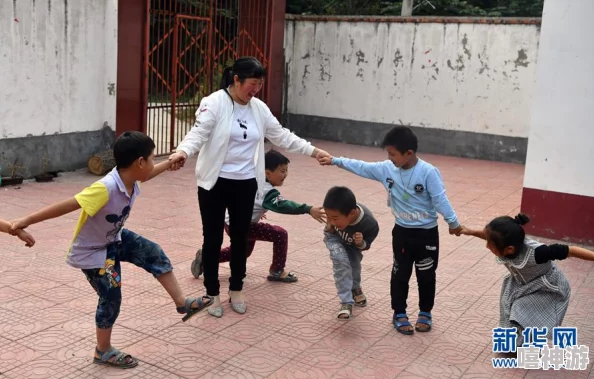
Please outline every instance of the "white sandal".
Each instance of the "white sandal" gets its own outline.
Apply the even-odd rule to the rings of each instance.
[[[342,304],[340,310],[337,314],[337,316],[336,316],[338,320],[344,321],[348,320],[352,318],[352,305],[350,304]],[[340,317],[343,315],[347,315],[347,317]]]

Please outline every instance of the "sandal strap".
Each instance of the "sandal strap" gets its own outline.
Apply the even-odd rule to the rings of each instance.
[[[116,361],[118,364],[122,364],[126,363],[125,360],[128,357],[132,358],[131,354],[123,353],[122,352],[116,356]]]
[[[363,295],[363,292],[361,288],[357,288],[352,290],[353,295],[357,296],[362,295]]]
[[[213,300],[212,297],[208,296],[209,295],[205,295],[200,298],[196,297],[190,297],[185,300],[185,302],[184,306],[176,308],[179,314],[187,313],[193,310],[192,305],[195,301],[196,303],[198,308],[202,307],[204,303],[207,299],[211,301]]]
[[[422,324],[430,326],[432,325],[432,317],[431,313],[427,312],[419,312],[419,316],[416,322],[418,324]]]
[[[281,276],[284,271],[285,270],[282,270],[278,271],[269,271],[270,276],[277,278],[281,278]],[[286,277],[292,278],[296,276],[297,275],[293,272],[288,272]]]
[[[337,314],[337,316],[339,319],[341,315],[348,315],[348,319],[349,318],[352,316],[352,305],[350,304],[342,304],[340,310]]]
[[[96,351],[99,356],[101,360],[101,361],[106,362],[111,358],[115,356],[118,361],[121,359],[122,352],[116,348],[112,347],[110,349],[104,352],[99,351],[96,347]],[[124,358],[129,354],[125,354]]]

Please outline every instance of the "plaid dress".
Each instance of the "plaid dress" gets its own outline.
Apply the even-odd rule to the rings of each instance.
[[[497,262],[506,266],[510,273],[503,279],[500,301],[500,326],[505,328],[518,327],[518,347],[523,343],[521,331],[527,327],[548,328],[547,338],[551,338],[553,328],[561,325],[568,307],[570,296],[570,284],[554,261],[538,264],[535,259],[535,249],[544,244],[526,238],[523,251],[513,259],[498,257]]]

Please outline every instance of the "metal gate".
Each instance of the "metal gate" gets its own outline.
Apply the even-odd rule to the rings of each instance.
[[[232,64],[235,59],[245,55],[256,56],[266,68],[270,60],[270,36],[271,0],[149,0],[150,4],[147,31],[147,42],[148,50],[145,60],[147,72],[146,133],[154,139],[156,146],[155,155],[164,155],[173,150],[191,128],[195,119],[195,112],[202,98],[218,88],[224,67]],[[262,100],[266,101],[270,86],[265,86],[259,95]]]

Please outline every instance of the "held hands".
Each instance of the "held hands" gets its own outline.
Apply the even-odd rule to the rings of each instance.
[[[27,232],[23,229],[29,226],[30,222],[27,221],[26,218],[22,218],[9,223],[12,225],[8,231],[10,235],[17,236],[21,241],[25,242],[25,246],[30,247],[34,246],[35,240],[32,235]]]
[[[324,209],[321,207],[312,207],[309,213],[310,214],[312,218],[321,223],[325,223],[326,221],[326,215]]]
[[[328,154],[328,155],[323,156],[319,156],[317,157],[319,164],[323,166],[326,165],[331,165],[332,163],[332,156]]]
[[[17,230],[15,234],[21,241],[25,242],[25,247],[30,247],[34,246],[35,242],[35,240],[32,236],[32,235],[25,231],[21,229]]]
[[[11,224],[10,231],[9,229],[9,234],[13,235],[14,236],[18,236],[19,232],[21,232],[29,226],[30,226],[31,222],[26,219],[28,218],[19,218],[21,219],[17,219],[10,222]]]
[[[170,168],[169,169],[170,171],[174,171],[178,170],[183,167],[188,157],[186,153],[182,151],[178,151],[171,154],[168,159],[171,164]]]
[[[470,230],[464,226],[462,225],[461,225],[454,229],[449,229],[449,234],[452,235],[460,236],[461,235],[469,235]]]
[[[362,233],[358,232],[353,235],[354,241],[356,246],[360,247],[363,246],[363,242],[364,242]]]
[[[317,149],[314,152],[314,156],[322,166],[323,165],[322,161],[327,162],[326,165],[328,165],[331,163],[332,157],[327,151],[315,148]]]

